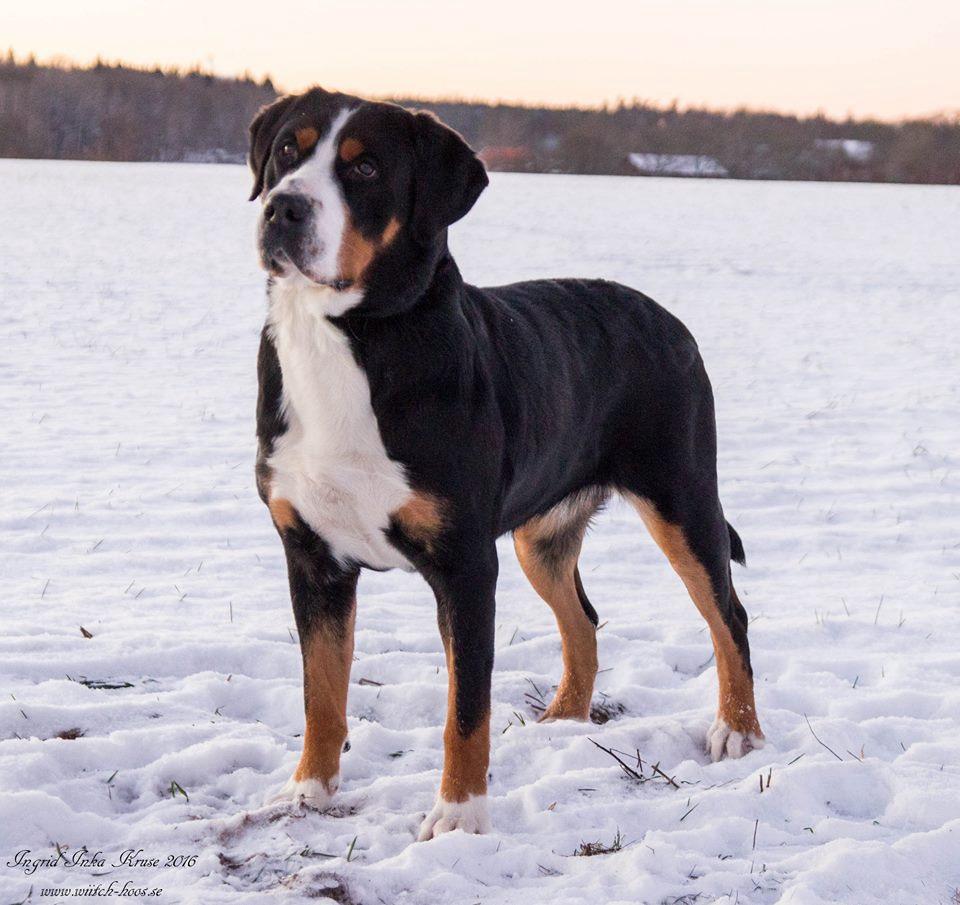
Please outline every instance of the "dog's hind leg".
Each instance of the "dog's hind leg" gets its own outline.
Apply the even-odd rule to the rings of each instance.
[[[735,535],[724,519],[716,497],[665,501],[656,504],[646,497],[627,494],[655,541],[668,558],[709,627],[715,652],[719,686],[719,701],[716,719],[708,732],[707,748],[714,762],[725,756],[738,757],[764,744],[756,712],[747,631],[747,616],[733,588],[730,571],[731,544]]]
[[[544,514],[529,521],[514,532],[514,544],[520,564],[535,590],[554,612],[562,642],[563,673],[556,695],[542,716],[541,721],[556,719],[588,720],[595,677],[598,669],[596,634],[597,615],[584,593],[577,566],[583,538],[590,519],[602,502],[602,495],[588,491],[568,498]]]

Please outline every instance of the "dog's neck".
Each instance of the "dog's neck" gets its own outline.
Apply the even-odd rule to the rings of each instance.
[[[463,281],[458,268],[448,248],[446,230],[429,245],[418,246],[418,253],[411,266],[408,258],[401,263],[388,257],[377,263],[371,284],[364,288],[362,300],[335,319],[347,321],[388,318],[401,315],[423,305],[449,304],[459,296]]]

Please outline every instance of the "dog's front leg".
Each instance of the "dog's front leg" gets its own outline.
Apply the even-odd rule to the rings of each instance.
[[[486,798],[490,740],[489,726],[490,718],[491,680],[494,652],[495,589],[497,577],[496,549],[492,541],[481,550],[473,549],[458,559],[452,556],[446,566],[430,572],[427,577],[435,592],[438,606],[438,621],[445,649],[448,672],[448,700],[444,739],[444,763],[441,784],[435,806],[422,823],[419,835],[421,841],[457,828],[469,833],[482,833],[490,830]]]
[[[343,568],[330,554],[326,544],[298,518],[285,525],[279,525],[285,548],[291,597],[302,652],[305,719],[302,754],[294,774],[274,800],[289,800],[319,808],[327,807],[338,787],[340,755],[347,736],[346,703],[353,649],[357,568]]]

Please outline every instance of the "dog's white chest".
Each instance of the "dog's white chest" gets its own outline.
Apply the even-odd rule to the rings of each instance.
[[[289,500],[306,523],[330,546],[332,553],[342,562],[353,560],[373,568],[412,568],[407,560],[385,537],[390,515],[408,500],[411,492],[401,465],[388,458],[373,411],[367,377],[354,359],[347,338],[321,314],[325,303],[321,293],[274,291],[268,324],[282,370],[284,414],[288,430],[276,439],[268,464],[272,470],[270,496]]]

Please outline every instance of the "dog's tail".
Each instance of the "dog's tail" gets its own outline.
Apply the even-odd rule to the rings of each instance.
[[[742,541],[735,529],[727,522],[727,527],[730,541],[731,555],[731,560],[742,566],[746,566],[746,560],[745,553]]]

